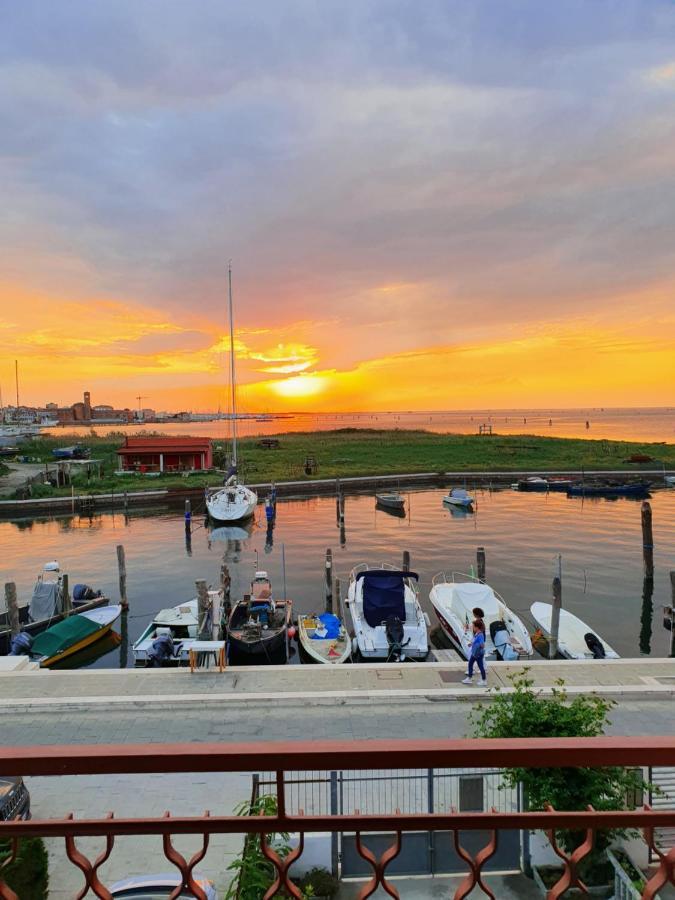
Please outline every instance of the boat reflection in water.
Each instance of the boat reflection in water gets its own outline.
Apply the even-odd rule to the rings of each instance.
[[[256,523],[253,518],[248,521],[231,525],[210,528],[206,524],[209,549],[211,549],[212,543],[218,543],[223,545],[223,558],[226,563],[237,563],[241,561],[242,554],[247,548],[248,542],[252,535]]]
[[[107,635],[78,652],[73,654],[61,661],[50,666],[51,670],[68,669],[76,669],[85,668],[94,664],[97,660],[118,648],[122,641],[122,636],[118,633],[114,631],[110,631]]]
[[[378,500],[376,503],[376,510],[383,512],[391,516],[402,519],[406,518],[406,510],[404,505],[399,507],[395,506],[385,505]]]

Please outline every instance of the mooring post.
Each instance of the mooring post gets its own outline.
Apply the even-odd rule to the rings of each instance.
[[[117,545],[117,555],[119,582],[120,603],[123,610],[128,609],[129,605],[127,595],[127,579],[125,553],[124,546],[122,545]]]
[[[675,570],[671,570],[669,574],[670,575],[671,591],[671,612],[670,623],[671,627],[670,634],[670,657],[675,657]]]
[[[211,636],[208,620],[210,602],[206,580],[200,579],[195,582],[197,591],[198,607],[198,636],[200,640],[209,640]]]
[[[332,550],[328,548],[325,555],[325,601],[326,611],[331,612],[333,604],[333,588],[332,557]]]
[[[641,518],[643,549],[644,573],[645,577],[649,578],[653,578],[654,571],[653,548],[652,511],[649,501],[644,500],[641,506]]]
[[[11,635],[13,637],[20,633],[19,609],[15,582],[5,583],[5,599]]]
[[[486,573],[486,556],[484,547],[481,546],[477,548],[476,560],[477,558],[477,578],[481,583],[485,583]]]
[[[410,571],[410,552],[404,549],[402,556],[402,571],[406,572]]]
[[[561,579],[559,576],[555,576],[552,583],[553,602],[552,611],[549,650],[549,659],[555,659],[558,652],[560,613],[562,606],[562,594]]]
[[[69,577],[67,573],[64,573],[61,577],[61,583],[62,605],[63,611],[66,616],[72,612],[72,599],[69,592]]]

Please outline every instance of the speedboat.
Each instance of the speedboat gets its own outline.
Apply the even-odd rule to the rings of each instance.
[[[387,509],[399,512],[404,510],[405,500],[398,492],[387,492],[385,493],[377,493],[375,494],[377,505]]]
[[[558,648],[561,655],[568,659],[618,659],[619,655],[585,623],[576,616],[565,609],[561,609],[559,621]],[[550,638],[552,614],[553,607],[550,603],[536,602],[531,606],[531,615],[541,631],[546,637]]]
[[[198,599],[196,598],[173,607],[160,610],[132,646],[135,666],[145,666],[160,667],[187,664],[191,644],[197,641],[201,630],[198,614]],[[205,624],[205,629],[211,633],[216,632],[215,637],[220,637],[223,600],[223,590],[208,590],[210,603],[209,620]]]
[[[112,605],[82,613],[73,614],[42,632],[32,642],[28,655],[42,667],[48,667],[81,650],[102,638],[111,630],[113,624],[121,616],[121,605]]]
[[[443,503],[462,508],[467,509],[471,507],[474,501],[474,499],[465,489],[455,488],[450,491],[450,493],[443,497]]]
[[[271,661],[274,654],[280,652],[286,645],[293,603],[289,600],[277,600],[273,598],[271,581],[265,571],[257,571],[251,584],[251,592],[233,606],[229,621],[228,638],[232,652],[246,656],[261,656],[261,662]]]
[[[325,664],[338,664],[346,662],[350,659],[352,647],[350,638],[340,619],[336,615],[327,612],[320,615],[301,615],[298,620],[298,636],[301,653],[310,662]]]
[[[474,618],[473,610],[478,607],[482,610],[486,628],[485,641],[486,659],[515,659],[532,656],[533,648],[529,633],[523,622],[506,604],[502,597],[489,586],[468,575],[453,572],[449,579],[446,573],[438,573],[433,579],[429,596],[442,630],[462,657],[469,658],[472,635],[471,624]]]
[[[430,623],[419,602],[417,584],[418,576],[415,572],[400,571],[389,565],[371,567],[366,564],[362,564],[352,569],[346,604],[351,616],[355,634],[355,643],[361,657],[365,659],[378,659],[386,661],[425,660],[429,652],[427,628]]]

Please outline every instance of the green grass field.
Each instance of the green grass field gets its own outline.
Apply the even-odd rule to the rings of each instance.
[[[544,470],[597,470],[659,468],[675,469],[675,444],[553,438],[532,436],[484,436],[429,433],[425,431],[343,429],[334,431],[278,434],[279,449],[261,449],[258,438],[246,438],[240,441],[240,475],[250,483],[269,481],[302,480],[369,475],[454,471],[523,471],[535,474]],[[102,460],[104,473],[102,479],[78,476],[74,484],[78,492],[102,493],[171,487],[201,486],[221,483],[222,475],[218,473],[184,476],[169,473],[160,477],[116,476],[117,463],[116,448],[124,441],[121,435],[78,438],[65,434],[58,437],[48,436],[24,445],[24,454],[37,461],[52,461],[52,448],[78,442],[91,448],[93,458]],[[223,442],[215,442],[216,463],[222,465],[227,447]],[[315,457],[317,468],[312,476],[305,475],[304,464],[307,456]],[[45,486],[38,489],[40,495],[70,493],[70,488],[57,490]],[[627,462],[633,454],[648,457],[653,461],[642,463]]]

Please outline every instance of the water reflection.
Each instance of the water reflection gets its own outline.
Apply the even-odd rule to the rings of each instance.
[[[421,604],[435,621],[428,599],[431,576],[439,571],[469,571],[479,545],[486,547],[487,580],[530,625],[529,607],[535,600],[549,600],[552,557],[561,552],[564,566],[563,605],[596,629],[624,657],[647,653],[667,655],[669,633],[651,624],[652,609],[671,602],[667,570],[658,568],[652,585],[643,584],[642,600],[629,587],[642,579],[642,548],[639,505],[622,499],[612,502],[568,500],[564,494],[477,490],[477,513],[456,515],[441,506],[445,490],[409,491],[406,518],[395,517],[376,509],[373,495],[350,495],[346,500],[342,522],[336,519],[335,497],[278,500],[276,520],[267,523],[262,506],[247,527],[226,526],[210,531],[193,518],[188,556],[182,508],[95,514],[91,520],[69,515],[0,523],[0,573],[3,582],[14,581],[20,598],[29,599],[35,575],[49,558],[57,558],[72,583],[87,582],[116,600],[118,593],[116,545],[125,546],[130,613],[122,629],[123,644],[89,664],[116,668],[128,657],[129,647],[160,608],[175,605],[195,596],[195,579],[218,583],[222,563],[230,569],[233,599],[240,596],[250,585],[257,551],[275,586],[283,584],[281,549],[285,546],[288,593],[294,598],[294,614],[322,609],[325,548],[333,548],[334,572],[345,593],[350,569],[361,561],[399,563],[403,549],[410,551],[413,568],[421,572]],[[675,545],[675,492],[658,491],[652,497],[654,540],[657,549]],[[657,553],[657,564],[666,555]]]

